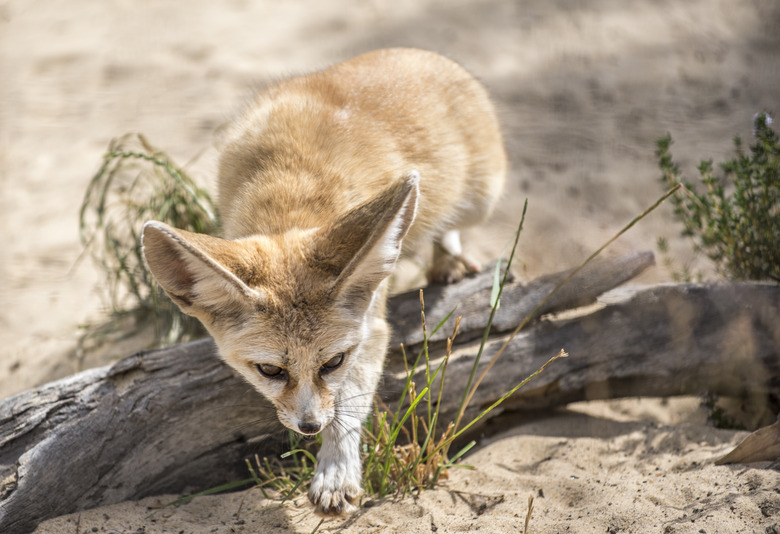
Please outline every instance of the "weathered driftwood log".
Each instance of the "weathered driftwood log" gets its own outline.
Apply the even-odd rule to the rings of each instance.
[[[285,440],[271,407],[217,359],[212,341],[206,340],[159,351],[137,354],[108,367],[91,370],[0,402],[0,532],[26,532],[44,519],[90,507],[161,493],[201,489],[246,476],[242,459],[255,453],[270,454],[279,450]],[[777,395],[780,346],[780,288],[745,283],[719,286],[684,285],[656,287],[640,291],[629,299],[578,318],[537,323],[514,338],[474,397],[470,414],[493,401],[564,346],[571,356],[554,364],[508,402],[513,409],[538,409],[589,398],[697,393],[706,388],[714,393],[737,394],[747,389]],[[457,313],[464,317],[447,375],[448,385],[442,400],[442,421],[453,417],[487,318],[491,272],[453,286],[426,290],[426,315],[431,326],[460,302]],[[632,277],[652,262],[651,255],[636,255],[607,262],[580,273],[543,311],[561,311],[594,302],[598,295]],[[480,367],[484,367],[503,339],[567,272],[522,285],[513,283],[506,288],[494,330]],[[419,328],[418,296],[415,292],[396,297],[390,303],[390,316],[395,318],[396,340],[405,340],[408,354],[416,354]],[[387,399],[398,399],[403,365],[397,352],[391,353],[380,395]],[[441,330],[445,335],[453,328],[448,324]],[[414,320],[399,320],[409,314]]]
[[[559,406],[576,401],[638,396],[667,396],[710,392],[718,395],[742,398],[754,396],[768,397],[776,404],[780,397],[780,286],[745,283],[724,284],[689,284],[652,286],[626,295],[625,299],[584,316],[562,321],[544,321],[521,333],[512,341],[482,382],[468,414],[475,415],[563,348],[570,354],[568,358],[558,360],[502,406],[516,410],[537,410]],[[463,391],[454,383],[470,371],[477,346],[456,347],[447,369],[447,386]],[[442,420],[451,419],[456,412],[460,398],[455,395],[443,395],[440,411]],[[479,372],[483,369],[508,336],[500,335],[491,338],[485,350]],[[398,378],[386,380],[383,395],[395,396],[403,371],[392,360],[387,371],[397,373]],[[418,385],[424,383],[424,370],[418,370],[414,378]]]

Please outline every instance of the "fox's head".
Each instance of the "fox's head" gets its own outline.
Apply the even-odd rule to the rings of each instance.
[[[401,243],[416,216],[419,176],[415,171],[406,178],[327,227],[303,230],[294,229],[279,235],[259,235],[232,241],[174,229],[162,223],[150,220],[143,228],[143,249],[148,266],[162,288],[182,311],[199,319],[214,338],[223,359],[275,405],[279,419],[286,427],[303,434],[316,434],[333,420],[340,389],[347,374],[365,372],[356,362],[369,351],[375,351],[380,362],[386,346],[371,346],[371,332],[384,331],[385,286],[381,283],[390,274],[401,251]]]

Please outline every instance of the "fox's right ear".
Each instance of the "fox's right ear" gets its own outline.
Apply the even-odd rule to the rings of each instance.
[[[149,221],[144,225],[142,234],[143,254],[152,273],[165,292],[180,308],[183,312],[196,317],[207,323],[214,316],[251,303],[260,297],[259,293],[251,288],[233,272],[240,270],[240,263],[244,250],[234,242],[202,234],[198,234],[175,229],[161,222]]]
[[[334,226],[320,231],[312,247],[312,257],[320,268],[333,275],[332,295],[340,301],[363,311],[370,303],[374,290],[392,271],[400,254],[402,241],[414,221],[419,193],[419,172],[412,171],[400,181],[389,187],[374,198],[352,210]]]

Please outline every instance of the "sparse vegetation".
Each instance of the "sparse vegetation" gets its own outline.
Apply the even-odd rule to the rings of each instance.
[[[267,499],[271,496],[266,490],[274,491],[280,497],[283,502],[306,490],[308,481],[313,477],[316,460],[316,449],[321,445],[322,437],[318,435],[314,440],[307,440],[295,432],[288,430],[290,445],[290,450],[277,459],[260,458],[255,454],[254,467],[250,459],[246,460],[247,467],[256,485]]]
[[[315,455],[317,446],[321,445],[321,437],[310,441],[295,432],[287,430],[291,450],[277,458],[270,459],[266,457],[261,458],[256,454],[253,459],[246,458],[245,462],[251,478],[234,481],[177,499],[167,505],[177,505],[186,503],[197,497],[214,494],[246,487],[252,485],[260,491],[265,498],[272,498],[279,497],[283,502],[296,496],[306,489],[306,484],[314,474],[314,468],[316,461]]]
[[[447,340],[446,351],[440,363],[433,369],[429,350],[423,291],[420,291],[421,321],[423,332],[423,346],[410,367],[404,350],[407,380],[395,411],[378,401],[374,416],[366,425],[366,442],[364,462],[364,487],[369,495],[379,498],[389,495],[402,496],[432,488],[448,476],[448,470],[454,467],[471,468],[458,462],[476,443],[472,440],[450,457],[449,447],[472,426],[536,376],[554,360],[567,356],[562,350],[520,383],[466,424],[461,426],[462,418],[479,383],[473,381],[489,336],[494,317],[500,305],[500,298],[506,284],[524,222],[527,207],[526,203],[502,277],[500,260],[496,265],[490,303],[491,311],[467,384],[464,388],[456,420],[443,425],[439,418],[439,409],[453,342],[458,332],[460,317],[456,318],[452,334]],[[418,394],[413,378],[419,365],[424,366],[426,380],[423,389]],[[434,328],[433,333],[443,327],[453,314],[454,310]]]
[[[663,174],[662,179],[667,186],[683,184],[688,193],[673,197],[674,214],[683,224],[682,234],[692,238],[696,250],[704,253],[712,260],[721,274],[733,279],[772,280],[780,283],[780,149],[777,136],[771,127],[772,119],[767,113],[756,115],[754,126],[755,143],[749,147],[749,154],[744,150],[742,141],[738,136],[734,139],[735,157],[718,165],[723,174],[716,177],[712,160],[701,161],[698,167],[702,188],[693,185],[683,177],[670,152],[672,141],[671,134],[658,139],[656,154]],[[691,279],[691,273],[686,271],[676,276],[684,280]],[[666,242],[659,239],[659,245],[664,253]]]
[[[701,161],[698,167],[701,185],[693,185],[683,177],[670,152],[672,141],[671,134],[658,139],[656,155],[663,174],[662,179],[666,185],[684,185],[683,193],[672,198],[675,216],[683,225],[682,235],[692,239],[695,251],[703,253],[713,261],[719,273],[728,278],[740,280],[771,280],[780,283],[780,147],[776,133],[771,129],[772,119],[767,113],[758,113],[754,120],[755,143],[749,147],[749,154],[745,151],[740,137],[734,137],[735,157],[717,165],[722,175],[716,176],[712,160]],[[708,421],[717,428],[744,429],[718,402],[717,396],[704,392],[701,404],[708,414]],[[666,238],[659,238],[658,245],[666,266],[672,271],[674,280],[688,282],[695,277],[701,279],[701,273],[692,273],[686,266],[681,270],[673,269]]]
[[[140,243],[142,225],[148,220],[155,219],[179,228],[195,232],[212,233],[219,228],[215,205],[206,191],[200,187],[163,152],[153,147],[142,134],[128,134],[111,141],[99,170],[92,179],[85,194],[80,211],[80,234],[83,245],[105,276],[105,296],[111,311],[111,320],[104,324],[87,327],[82,343],[117,332],[126,337],[153,324],[155,334],[151,345],[161,347],[204,336],[205,331],[198,321],[182,313],[167,297],[151,276],[144,263]]]

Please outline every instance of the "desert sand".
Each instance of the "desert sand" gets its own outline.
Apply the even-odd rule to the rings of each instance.
[[[633,399],[575,404],[553,416],[515,426],[492,437],[464,462],[476,470],[453,470],[445,486],[403,499],[386,498],[369,504],[352,517],[321,520],[302,497],[285,503],[264,500],[259,491],[253,490],[213,497],[200,497],[180,507],[164,507],[179,496],[163,496],[113,505],[44,522],[37,532],[251,533],[318,532],[388,532],[411,533],[446,532],[523,532],[529,497],[534,498],[528,533],[586,532],[741,533],[769,533],[778,528],[780,474],[767,463],[734,467],[715,467],[711,460],[729,450],[744,434],[707,427],[695,397],[669,400]],[[493,424],[506,427],[506,419]]]
[[[575,265],[663,193],[653,152],[655,139],[670,131],[676,140],[673,150],[685,173],[693,177],[698,160],[730,156],[735,133],[749,140],[755,112],[777,112],[780,83],[780,5],[773,1],[640,1],[594,0],[590,2],[395,0],[307,2],[237,1],[228,2],[7,0],[0,3],[0,220],[3,230],[0,259],[0,398],[126,355],[133,347],[123,346],[99,355],[76,351],[80,325],[105,318],[106,303],[99,290],[100,275],[81,253],[77,220],[80,201],[110,139],[131,131],[142,132],[209,188],[213,183],[220,128],[241,110],[256,87],[277,77],[320,68],[373,48],[410,46],[436,50],[462,63],[488,86],[500,112],[512,167],[504,197],[491,222],[466,234],[467,248],[485,262],[498,256],[517,224],[523,200],[529,198],[529,213],[521,240],[520,275],[528,278]],[[477,471],[454,471],[445,488],[400,500],[386,499],[346,520],[328,520],[320,531],[393,532],[522,531],[530,495],[536,497],[529,532],[780,532],[780,476],[777,463],[719,468],[711,464],[746,434],[707,427],[696,399],[630,400],[583,404],[533,422],[502,420],[509,431],[489,438],[467,461]],[[174,497],[153,498],[48,521],[38,532],[311,532],[319,522],[304,503],[267,503],[252,491],[198,500],[186,506],[161,510],[149,519],[149,509]],[[657,236],[669,237],[674,260],[712,276],[712,266],[693,255],[665,205],[613,245],[611,253],[654,249]],[[670,280],[670,273],[661,265],[637,280],[646,283]]]

